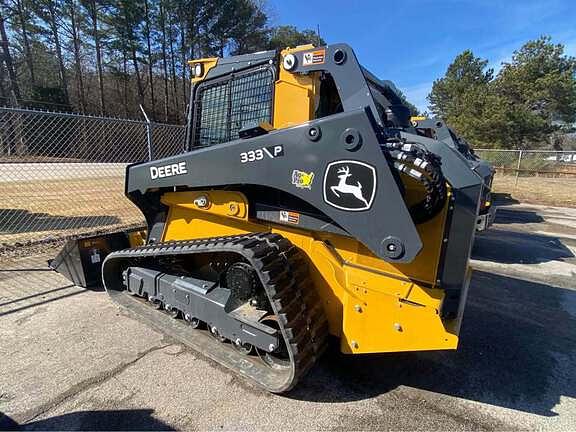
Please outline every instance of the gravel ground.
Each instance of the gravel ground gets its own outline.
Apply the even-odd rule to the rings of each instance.
[[[458,351],[410,353],[347,357],[331,350],[291,394],[278,396],[263,392],[203,357],[131,318],[110,302],[102,292],[87,291],[69,284],[64,278],[45,269],[45,255],[15,259],[0,266],[0,429],[11,427],[34,430],[119,429],[142,430],[213,430],[217,429],[348,430],[573,430],[576,420],[576,210],[522,205],[500,207],[494,229],[477,237],[474,249],[474,273]]]

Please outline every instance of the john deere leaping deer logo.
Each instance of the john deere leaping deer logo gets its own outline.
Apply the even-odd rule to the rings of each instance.
[[[338,186],[331,186],[330,189],[339,199],[340,197],[339,193],[346,194],[351,194],[360,201],[364,202],[367,207],[369,205],[367,200],[363,197],[362,192],[362,185],[359,181],[354,185],[347,184],[347,179],[352,176],[349,172],[350,171],[349,166],[346,166],[337,170],[339,181]]]
[[[360,211],[370,209],[376,192],[376,171],[374,167],[363,162],[351,160],[332,161],[326,168],[324,179],[324,198],[325,202],[332,206],[343,210],[352,211]]]

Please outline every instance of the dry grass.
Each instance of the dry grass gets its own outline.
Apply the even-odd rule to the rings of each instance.
[[[57,238],[103,230],[110,230],[144,222],[139,210],[124,196],[124,180],[122,176],[92,178],[5,183],[0,183],[0,245],[11,245],[33,241]],[[556,206],[576,207],[576,177],[568,178],[520,177],[516,187],[514,177],[497,174],[492,189],[497,193],[510,194],[512,198],[522,202]]]
[[[32,241],[55,237],[60,237],[94,231],[100,229],[112,229],[131,224],[142,222],[143,218],[138,210],[124,195],[124,177],[98,177],[67,180],[42,180],[27,182],[0,183],[0,243],[9,245],[18,242]]]
[[[493,186],[493,192],[497,193],[510,194],[512,198],[521,202],[545,205],[567,207],[576,207],[576,177],[555,178],[539,177],[520,177],[516,186],[515,176],[508,176],[497,174],[494,179]]]

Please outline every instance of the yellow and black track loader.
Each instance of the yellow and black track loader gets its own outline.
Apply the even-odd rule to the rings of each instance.
[[[142,212],[147,222],[147,239],[142,246],[129,247],[130,237],[124,237],[125,249],[107,246],[87,254],[106,256],[101,268],[103,284],[113,300],[157,328],[272,392],[288,391],[314,365],[332,335],[344,354],[456,349],[471,272],[468,264],[483,181],[461,155],[439,140],[419,136],[410,123],[410,113],[387,82],[381,81],[359,64],[352,49],[344,43],[322,47],[307,46],[224,58],[208,58],[190,61],[193,77],[185,153],[127,167],[125,193]],[[57,267],[66,260],[61,255],[53,264]],[[98,243],[92,238],[87,247]]]

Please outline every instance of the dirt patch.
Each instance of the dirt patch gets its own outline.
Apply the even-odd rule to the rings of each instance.
[[[39,241],[44,242],[97,231],[113,231],[129,226],[144,224],[141,213],[124,195],[124,176],[108,176],[62,180],[40,180],[25,182],[0,183],[0,248]],[[519,177],[517,184],[515,177],[497,174],[494,180],[493,189],[495,193],[508,194],[515,200],[528,203],[557,206],[576,207],[576,177],[555,178],[537,177]]]
[[[526,203],[566,207],[576,207],[576,177],[555,178],[539,177],[519,177],[517,182],[514,176],[497,175],[494,177],[493,190],[495,193],[508,194],[515,200]]]
[[[47,180],[24,182],[0,183],[0,244],[5,246],[34,241],[65,237],[94,231],[98,229],[114,230],[129,225],[143,223],[143,217],[136,207],[124,196],[124,177],[96,177],[65,180]]]

